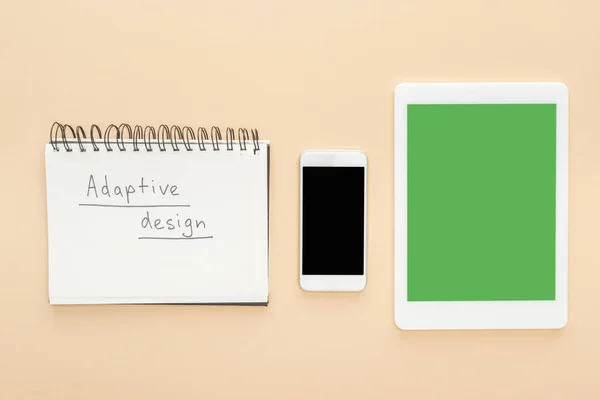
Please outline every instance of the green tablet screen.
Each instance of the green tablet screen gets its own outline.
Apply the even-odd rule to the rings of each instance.
[[[556,114],[556,104],[455,104],[425,105],[418,104],[407,107],[407,255],[408,301],[478,301],[555,300]]]

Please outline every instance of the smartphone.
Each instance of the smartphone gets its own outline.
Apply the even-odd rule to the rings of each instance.
[[[300,286],[307,291],[337,291],[350,292],[363,290],[366,286],[367,180],[367,157],[362,151],[305,151],[300,158],[301,181],[300,201]]]

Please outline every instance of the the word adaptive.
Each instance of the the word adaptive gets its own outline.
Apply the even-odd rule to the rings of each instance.
[[[135,195],[147,195],[170,196],[170,197],[179,196],[177,185],[167,184],[155,184],[154,179],[149,182],[145,181],[144,177],[141,177],[139,186],[130,184],[126,185],[109,185],[108,176],[104,175],[103,182],[99,188],[93,174],[90,174],[87,190],[87,197],[103,198],[120,197],[125,199],[127,204],[130,204],[131,198]]]

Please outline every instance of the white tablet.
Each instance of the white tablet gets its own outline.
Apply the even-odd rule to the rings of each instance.
[[[566,326],[568,310],[568,89],[561,83],[402,83],[395,89],[395,322],[399,328],[407,330],[450,329],[557,329]]]

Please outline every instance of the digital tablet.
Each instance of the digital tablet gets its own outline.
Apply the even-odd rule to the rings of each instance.
[[[557,329],[566,326],[568,310],[568,89],[562,83],[401,83],[395,91],[395,322],[399,328],[407,330],[450,329]]]

